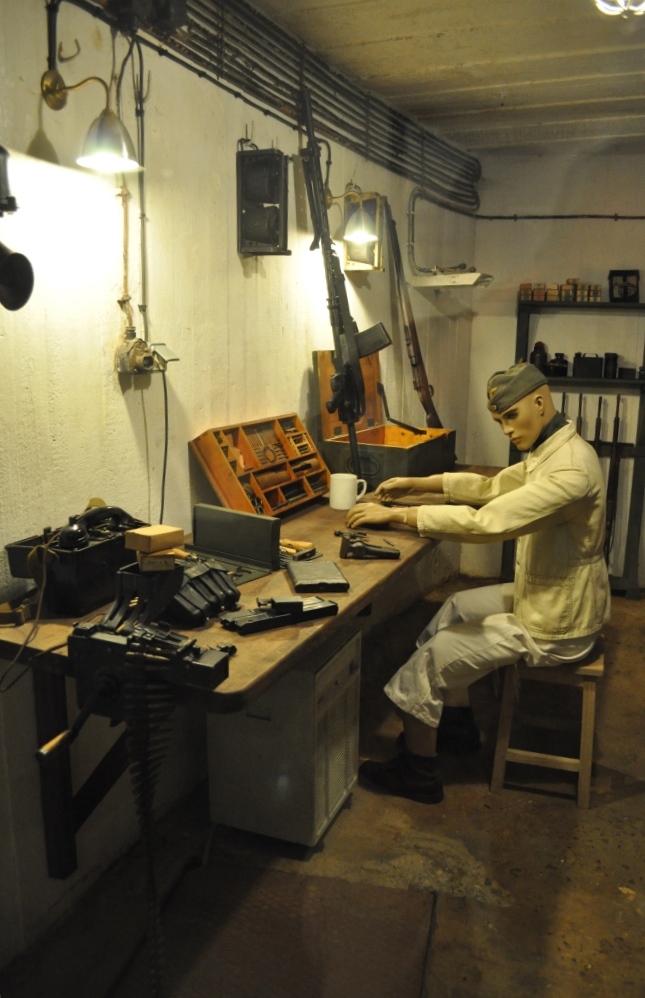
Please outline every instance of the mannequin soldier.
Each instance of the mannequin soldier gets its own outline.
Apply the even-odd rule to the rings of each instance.
[[[596,452],[555,408],[544,374],[531,364],[519,364],[491,376],[487,384],[488,409],[504,433],[526,458],[491,477],[468,473],[447,473],[421,478],[392,477],[377,488],[376,499],[389,500],[412,491],[444,493],[447,504],[412,507],[384,506],[375,501],[356,505],[346,515],[351,530],[384,523],[415,528],[422,536],[470,543],[517,540],[515,581],[457,593],[446,602],[418,638],[417,649],[386,685],[385,691],[403,717],[403,751],[389,762],[364,761],[358,773],[363,785],[430,804],[443,800],[442,780],[437,766],[437,750],[472,751],[479,746],[479,734],[468,701],[468,686],[486,673],[521,660],[530,666],[555,666],[584,658],[591,650],[602,627],[609,617],[610,590],[603,550],[605,519],[605,486]]]

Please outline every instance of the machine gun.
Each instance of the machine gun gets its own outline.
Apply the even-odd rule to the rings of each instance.
[[[68,659],[75,679],[79,712],[74,723],[40,748],[36,756],[41,768],[41,785],[44,798],[52,792],[49,781],[66,768],[60,758],[92,714],[108,717],[114,725],[125,721],[125,729],[75,796],[72,826],[79,826],[129,765],[146,872],[147,916],[147,937],[153,997],[165,994],[162,978],[162,939],[155,867],[155,794],[162,765],[172,739],[171,716],[181,697],[192,690],[211,694],[229,675],[229,657],[237,651],[234,645],[221,644],[216,648],[200,648],[194,640],[153,621],[182,586],[183,572],[180,567],[171,572],[139,573],[131,565],[118,572],[119,596],[100,623],[77,623],[67,641]],[[66,877],[75,867],[75,851],[71,869],[67,855],[55,860],[64,864]]]
[[[323,180],[320,159],[320,146],[315,136],[310,94],[304,87],[301,93],[301,107],[308,138],[306,147],[300,152],[314,234],[310,249],[322,249],[328,293],[328,306],[334,341],[334,373],[331,379],[332,398],[325,404],[329,413],[337,412],[341,422],[346,424],[348,431],[352,470],[357,476],[361,476],[360,463],[355,425],[365,413],[365,389],[360,359],[390,344],[390,337],[381,322],[359,333],[355,322],[350,313],[344,276],[330,233],[325,186]]]
[[[413,374],[413,386],[419,397],[426,415],[426,426],[434,428],[442,428],[442,424],[433,402],[434,388],[429,384],[419,344],[418,337],[407,285],[404,274],[399,242],[396,227],[388,200],[384,200],[384,208],[390,245],[394,267],[396,274],[399,299],[404,328],[405,343]]]

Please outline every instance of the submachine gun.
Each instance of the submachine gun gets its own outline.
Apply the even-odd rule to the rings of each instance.
[[[330,413],[338,412],[339,420],[347,426],[349,441],[352,471],[360,478],[360,462],[355,425],[365,413],[365,391],[360,359],[383,348],[392,342],[381,322],[359,333],[355,322],[350,313],[344,275],[331,238],[328,215],[327,200],[320,162],[320,146],[315,136],[310,94],[305,88],[301,92],[301,107],[308,138],[306,147],[300,152],[314,234],[310,249],[322,248],[328,292],[328,306],[334,341],[334,373],[331,379],[332,398],[325,404]]]

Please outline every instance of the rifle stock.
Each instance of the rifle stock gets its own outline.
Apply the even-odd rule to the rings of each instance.
[[[419,344],[415,321],[409,296],[407,284],[405,280],[399,242],[396,227],[388,200],[384,198],[384,208],[396,278],[404,330],[405,343],[413,374],[413,384],[426,414],[426,426],[436,428],[442,428],[442,423],[433,402],[434,387],[429,384]]]

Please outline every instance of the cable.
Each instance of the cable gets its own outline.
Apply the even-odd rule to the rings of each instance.
[[[120,105],[121,87],[126,67],[136,47],[139,68],[138,77],[135,72],[133,59],[132,71],[133,75],[133,87],[137,128],[137,158],[141,168],[138,175],[140,234],[140,266],[141,300],[139,308],[143,323],[143,339],[147,345],[149,341],[147,290],[147,255],[145,165],[145,141],[144,108],[146,97],[143,87],[144,75],[144,63],[142,47],[138,36],[133,35],[126,55],[122,63],[117,84],[117,105]],[[159,523],[163,523],[165,499],[169,434],[168,395],[165,371],[161,370],[164,398],[164,449],[161,488]]]
[[[308,86],[316,100],[317,128],[332,140],[392,172],[422,185],[437,205],[462,209],[469,215],[480,207],[475,185],[481,176],[481,165],[474,156],[452,146],[368,92],[361,89],[243,0],[187,0],[188,26],[158,40],[154,25],[144,27],[149,36],[141,35],[137,42],[264,114],[299,132],[297,107],[303,86]],[[103,9],[98,0],[68,0],[74,5],[110,26],[118,26],[118,18]]]
[[[513,221],[526,220],[565,220],[586,219],[622,221],[623,220],[645,220],[645,215],[620,215],[616,214],[573,214],[539,215],[535,214],[519,215],[515,214],[511,215],[487,215],[477,214],[468,216],[478,220],[509,220]]]
[[[32,625],[23,642],[18,649],[14,657],[0,676],[0,694],[7,692],[29,671],[30,664],[26,665],[22,672],[7,685],[5,685],[5,680],[17,663],[24,650],[33,638],[37,631],[41,615],[47,578],[47,554],[51,545],[58,539],[59,531],[55,531],[43,547],[42,568],[42,576],[38,590],[38,597],[35,616]],[[54,649],[48,649],[38,654],[42,654]]]
[[[164,395],[164,450],[161,489],[161,497],[159,523],[163,523],[165,499],[165,487],[167,467],[168,446],[169,434],[168,403],[168,396],[165,370],[161,372]]]

